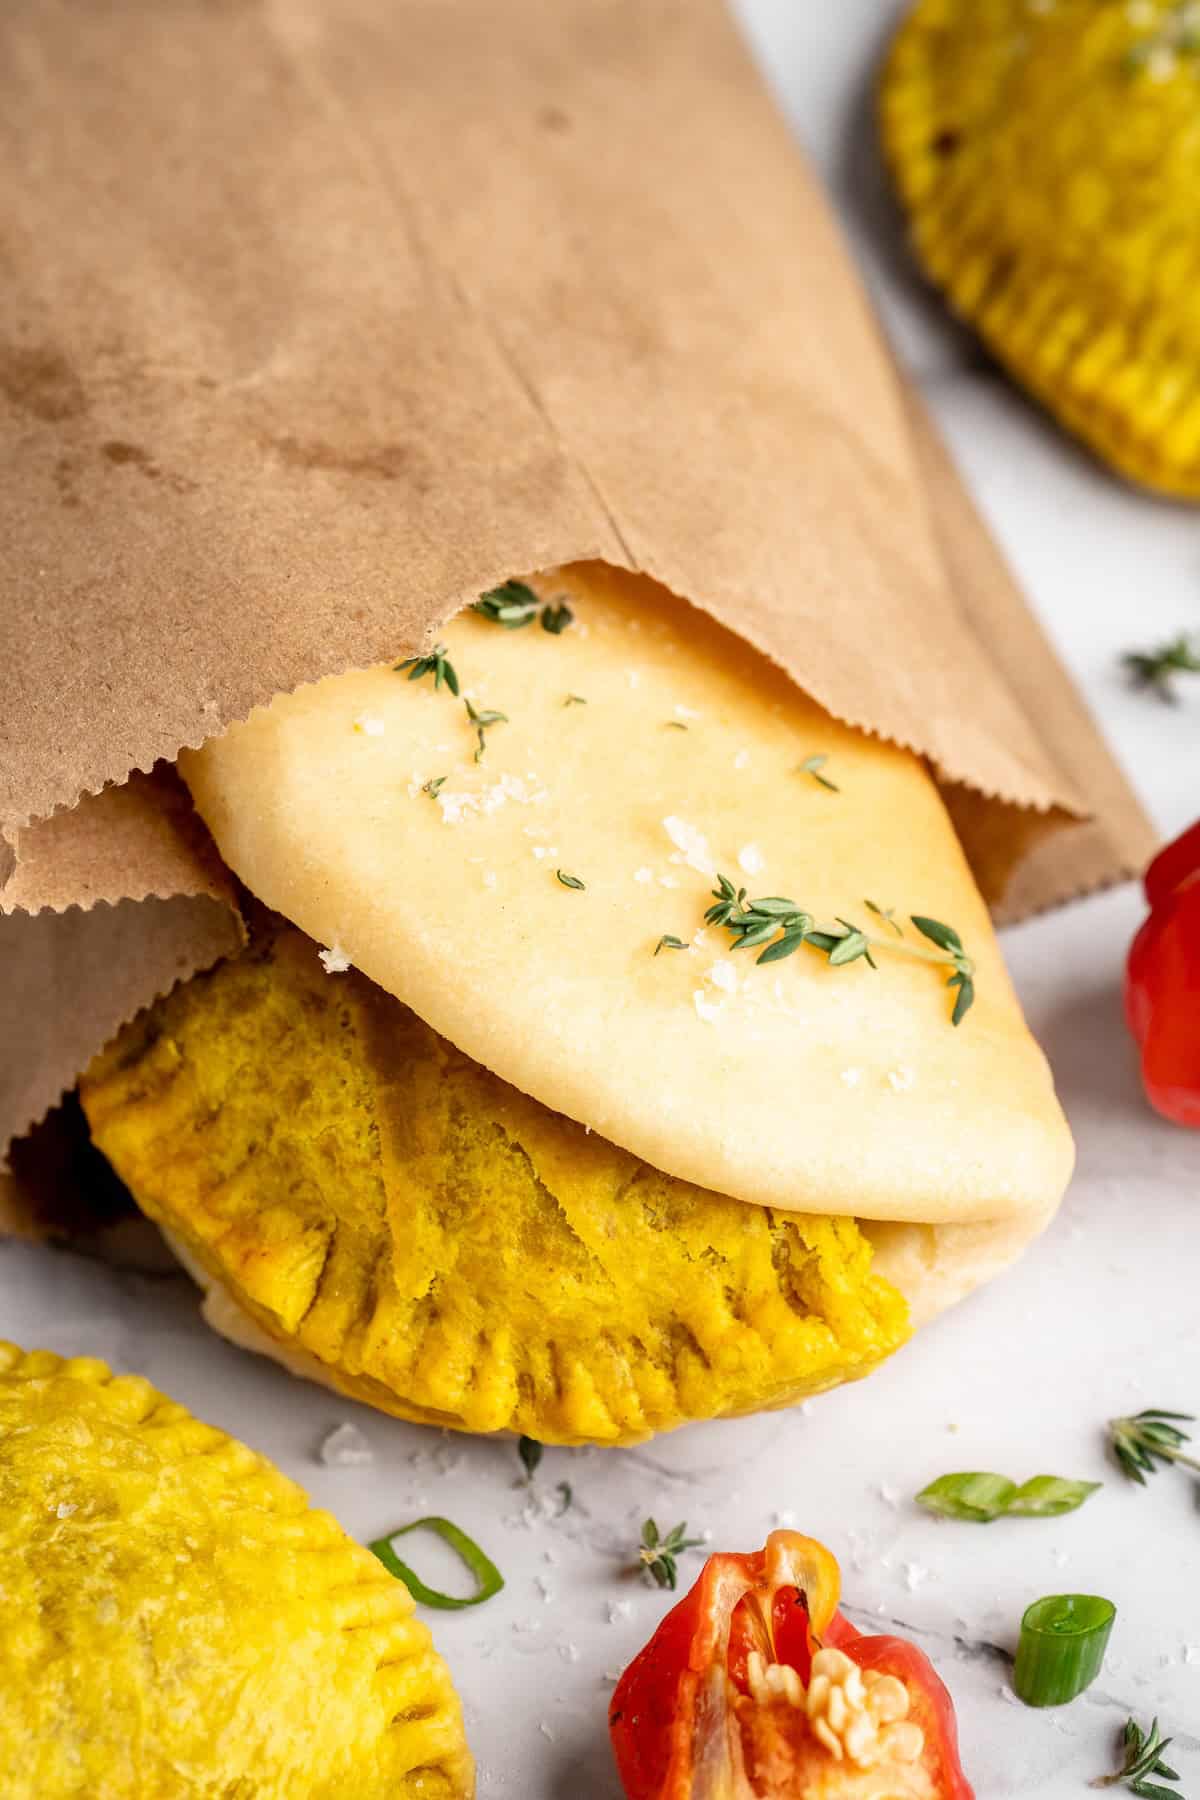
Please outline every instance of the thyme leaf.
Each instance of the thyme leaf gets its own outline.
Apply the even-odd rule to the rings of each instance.
[[[802,774],[808,774],[823,787],[834,792],[840,792],[838,785],[828,778],[821,772],[828,760],[828,755],[824,753],[809,755],[798,767],[796,772]]]
[[[582,891],[586,891],[586,883],[576,876],[561,869],[556,869],[556,878],[563,886],[572,889]]]
[[[457,697],[459,693],[459,682],[455,669],[448,659],[448,650],[444,644],[438,643],[428,655],[407,658],[393,666],[395,672],[409,671],[407,680],[415,681],[430,673],[434,676],[435,690],[440,688],[444,681],[451,694]]]
[[[526,1435],[521,1435],[518,1444],[518,1454],[524,1469],[527,1483],[531,1483],[534,1475],[542,1459],[544,1448],[540,1442]]]
[[[509,630],[519,629],[531,623],[538,611],[539,599],[535,592],[523,581],[511,580],[481,594],[472,609],[485,618]]]
[[[639,1552],[639,1561],[659,1587],[674,1590],[677,1584],[677,1558],[688,1549],[702,1547],[703,1540],[699,1538],[688,1539],[686,1535],[687,1527],[685,1523],[678,1524],[662,1537],[654,1520],[648,1517],[643,1524]]]
[[[431,778],[422,784],[421,791],[435,799],[448,777],[444,775],[436,778]]]
[[[470,721],[476,732],[478,742],[474,757],[476,763],[481,761],[486,749],[486,730],[495,724],[508,721],[508,717],[502,712],[492,709],[477,711],[468,698],[463,700]]]
[[[683,950],[687,948],[686,942],[674,935],[665,934],[658,939],[653,955],[657,956],[664,948],[674,950]]]
[[[1200,639],[1181,634],[1151,650],[1126,652],[1120,660],[1132,685],[1150,692],[1166,703],[1173,704],[1178,700],[1174,679],[1178,674],[1200,674]]]

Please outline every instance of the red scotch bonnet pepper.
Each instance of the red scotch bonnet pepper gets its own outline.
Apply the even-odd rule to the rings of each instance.
[[[1178,1124],[1200,1129],[1200,820],[1160,852],[1147,869],[1143,884],[1151,912],[1134,939],[1128,959],[1125,989],[1126,1014],[1131,1030],[1141,1049],[1143,1083],[1151,1106]]]
[[[609,1713],[615,1757],[628,1800],[974,1800],[959,1762],[955,1718],[949,1694],[922,1651],[900,1637],[861,1635],[837,1610],[840,1588],[838,1564],[823,1546],[792,1531],[776,1531],[760,1553],[712,1555],[693,1589],[668,1615],[618,1683]]]

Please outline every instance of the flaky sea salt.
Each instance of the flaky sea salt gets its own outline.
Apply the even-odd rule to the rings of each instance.
[[[60,1502],[55,1509],[55,1516],[60,1520],[66,1519],[75,1513],[78,1509],[77,1503],[72,1503]]]
[[[608,1601],[606,1610],[608,1622],[612,1624],[618,1623],[630,1617],[632,1612],[631,1601],[623,1600]]]
[[[343,1422],[330,1430],[321,1442],[318,1452],[319,1460],[328,1467],[363,1467],[373,1464],[373,1451],[363,1432],[353,1423]]]
[[[749,843],[738,850],[737,859],[739,865],[745,873],[754,876],[762,872],[765,865],[765,860],[761,851],[755,843]]]
[[[634,872],[634,881],[640,884],[645,885],[652,884],[654,877],[653,870],[648,866],[643,865]]]
[[[711,1001],[701,988],[693,991],[693,1004],[698,1015],[703,1021],[711,1023],[718,1019],[723,1009],[723,1003]]]
[[[663,828],[687,865],[702,874],[715,875],[715,866],[706,837],[696,826],[675,815],[669,815],[662,820]]]
[[[383,719],[372,716],[362,716],[354,720],[354,728],[356,732],[372,737],[382,736],[385,731],[385,723]]]
[[[902,1065],[889,1071],[887,1077],[888,1083],[894,1091],[900,1092],[907,1091],[914,1086],[916,1079],[915,1073],[911,1068]]]
[[[847,1067],[840,1072],[840,1079],[847,1087],[856,1087],[861,1080],[861,1070],[854,1067]]]
[[[318,953],[320,961],[328,974],[334,974],[348,972],[352,967],[350,960],[346,954],[336,943],[333,947],[321,949]]]
[[[737,992],[738,978],[735,966],[730,959],[719,959],[713,963],[708,973],[709,980],[723,992],[731,994]]]

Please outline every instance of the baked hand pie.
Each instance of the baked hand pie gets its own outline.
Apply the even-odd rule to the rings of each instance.
[[[0,1767],[5,1800],[388,1800],[466,1800],[475,1787],[457,1696],[406,1589],[259,1454],[198,1420],[136,1376],[115,1376],[97,1359],[31,1352],[0,1342]]]
[[[1181,497],[1200,498],[1200,322],[1194,300],[1200,264],[1195,198],[1200,179],[1200,147],[1195,122],[1200,43],[1195,7],[1175,0],[1046,0],[918,0],[899,28],[887,59],[881,90],[882,141],[922,267],[1015,378],[1097,454],[1135,482]]]

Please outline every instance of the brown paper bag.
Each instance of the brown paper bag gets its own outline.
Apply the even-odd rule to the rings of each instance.
[[[826,204],[769,101],[719,0],[215,0],[82,7],[67,0],[10,0],[0,12],[0,146],[11,177],[0,191],[0,429],[7,454],[0,513],[9,600],[0,621],[7,694],[0,730],[0,830],[8,850],[0,939],[0,1140],[22,1131],[56,1101],[97,1045],[138,1005],[239,942],[230,884],[164,763],[283,689],[426,645],[447,615],[500,578],[594,556],[650,574],[740,632],[841,718],[922,752],[944,785],[985,892],[1009,917],[1126,873],[1145,857],[1151,834],[915,406],[904,400]]]

